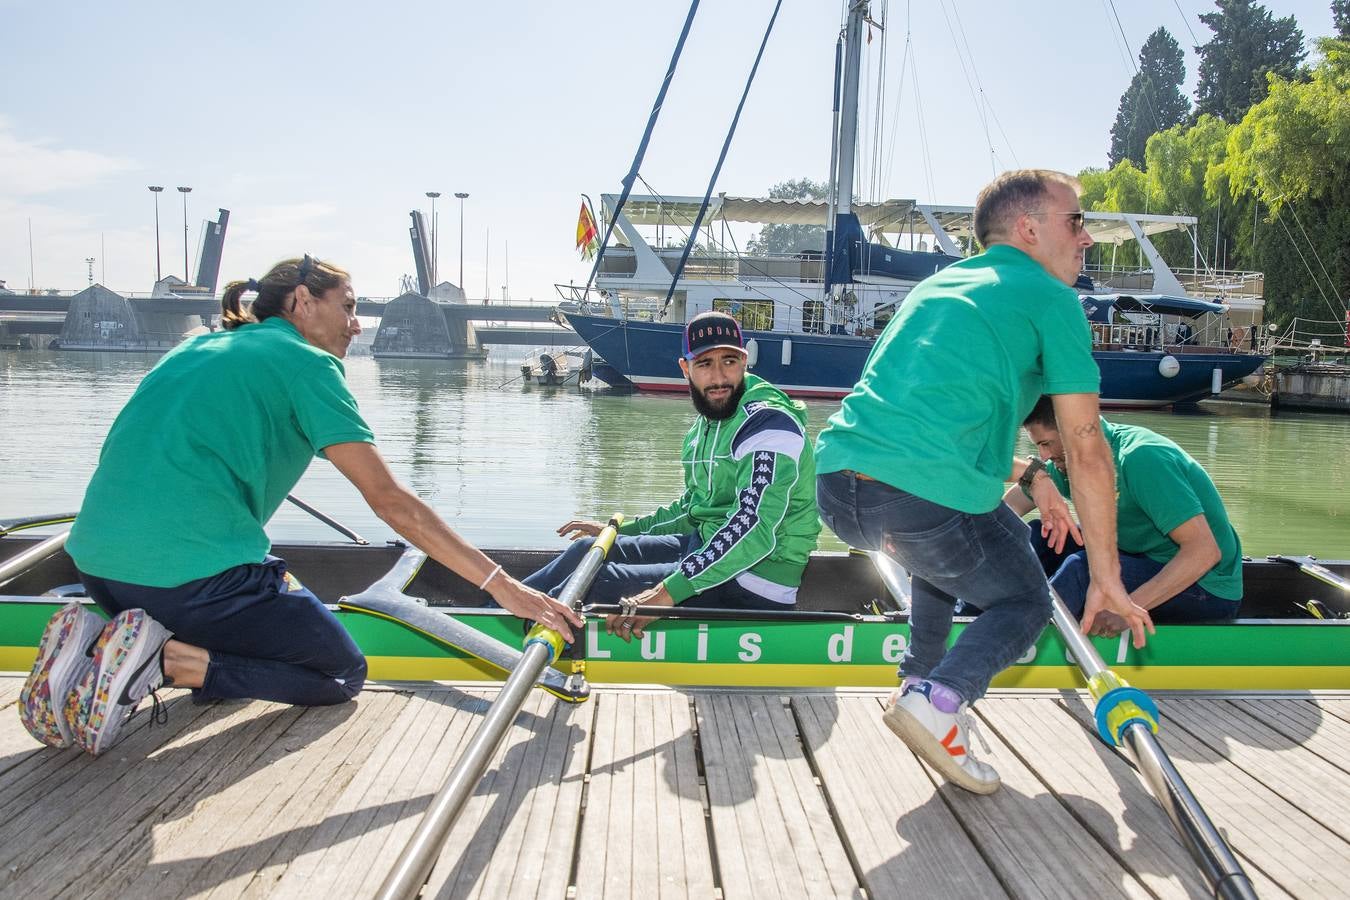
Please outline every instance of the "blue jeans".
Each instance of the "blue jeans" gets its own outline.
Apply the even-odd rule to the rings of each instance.
[[[142,609],[172,632],[173,638],[209,651],[206,679],[194,695],[203,700],[250,698],[307,706],[334,705],[354,698],[364,686],[367,670],[366,660],[348,633],[320,600],[294,580],[287,581],[284,560],[269,556],[264,563],[238,566],[216,575],[171,588],[155,588],[80,574],[87,593],[111,616],[128,609]]]
[[[617,537],[586,598],[592,603],[612,604],[656,585],[676,571],[680,560],[703,545],[698,532],[682,535],[642,535]],[[791,605],[776,602],[745,589],[733,578],[689,598],[679,605],[694,608],[775,610],[792,609]],[[592,545],[593,538],[576,539],[565,551],[539,570],[523,580],[524,584],[555,597],[559,596],[565,583]]]
[[[1196,582],[1168,600],[1149,611],[1154,623],[1188,623],[1229,620],[1237,616],[1240,602],[1215,596]],[[1090,579],[1085,551],[1080,550],[1066,555],[1050,581],[1074,617],[1082,618]],[[1121,578],[1126,590],[1132,593],[1159,573],[1166,565],[1142,555],[1131,554],[1120,551],[1118,555],[1121,568]],[[1042,540],[1037,524],[1033,529],[1033,541]]]
[[[930,678],[952,688],[971,704],[984,695],[993,677],[1027,652],[1049,621],[1051,608],[1047,582],[1027,537],[1027,526],[1003,503],[990,513],[974,515],[944,507],[880,482],[859,479],[851,473],[835,472],[817,477],[817,499],[823,521],[841,540],[859,548],[883,551],[912,574],[912,600],[909,645],[899,667],[900,676]],[[968,626],[950,649],[946,649],[957,596],[972,602],[986,611]]]

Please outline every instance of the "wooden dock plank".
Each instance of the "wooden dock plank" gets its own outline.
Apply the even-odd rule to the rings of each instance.
[[[691,701],[685,696],[672,694],[660,697],[653,738],[655,747],[659,748],[664,761],[664,772],[655,801],[658,833],[658,874],[661,900],[694,900],[711,896],[715,888],[708,830],[706,796],[699,772],[695,741],[695,717]]]
[[[1292,698],[1284,700],[1252,699],[1237,699],[1229,701],[1235,706],[1286,737],[1293,743],[1314,754],[1343,772],[1350,773],[1350,723],[1331,714],[1314,702]]]
[[[662,898],[703,898],[712,896],[715,883],[697,769],[693,729],[694,718],[688,699],[674,693],[606,694],[597,697],[590,775],[581,827],[576,884],[577,897],[627,897],[650,892]]]
[[[34,803],[45,798],[58,785],[73,778],[78,778],[85,769],[94,764],[95,760],[75,747],[63,750],[43,749],[36,755],[21,749],[18,758],[0,760],[0,822],[11,821]],[[187,691],[163,691],[162,699],[171,716],[165,726],[157,726],[153,735],[141,734],[150,729],[151,717],[148,713],[137,714],[125,727],[118,755],[130,752],[149,752],[149,748],[171,740],[179,732],[193,728],[195,724],[207,711],[207,707],[194,707],[187,700]],[[6,739],[21,747],[39,746],[24,730],[17,716],[0,719],[0,731],[10,736]]]
[[[491,774],[466,808],[450,835],[424,892],[425,897],[536,897],[540,892],[557,896],[565,892],[575,845],[581,790],[594,710],[590,703],[577,705],[561,702],[540,690],[530,695],[492,763]]]
[[[1160,898],[1211,896],[1206,884],[1173,832],[1169,821],[1127,762],[1083,729],[1052,699],[1021,699],[986,697],[977,707],[992,740],[998,740],[1004,747],[990,759],[1015,787],[1023,782],[1018,770],[1024,764],[1093,841]],[[1112,875],[1102,875],[1117,890],[1127,889]],[[1073,889],[1073,876],[1061,873],[1061,885]],[[1038,827],[1028,819],[1025,827]]]
[[[762,820],[753,804],[756,787],[753,760],[745,752],[730,707],[730,698],[724,695],[709,694],[697,696],[695,701],[710,809],[711,825],[724,898],[758,897],[775,898],[780,897],[780,888],[770,862],[778,855],[763,830]]]
[[[16,704],[25,680],[23,676],[0,676],[0,714],[9,715],[15,714],[10,708]]]
[[[250,705],[209,710],[204,716],[174,715],[177,708],[192,709],[181,696],[169,709],[168,727],[142,728],[98,760],[87,756],[62,770],[70,774],[46,790],[40,801],[0,826],[0,894],[12,889],[19,895],[40,891],[52,895],[73,892],[73,886],[111,846],[120,847],[124,864],[147,864],[150,852],[150,826],[162,816],[187,804],[212,773],[242,757],[246,762],[259,754],[255,740],[266,746],[268,732],[295,718],[296,711],[275,705],[261,715]],[[17,841],[12,835],[43,834],[43,841]],[[175,721],[193,724],[193,728],[174,727]]]
[[[344,865],[338,888],[354,897],[366,897],[376,893],[417,829],[427,809],[471,740],[496,693],[475,691],[428,697],[435,719],[426,737],[419,745],[406,771],[396,777],[384,802],[390,804],[401,803],[398,813],[373,832],[363,834],[357,850]]]
[[[855,897],[860,889],[840,836],[834,826],[823,792],[805,756],[793,713],[783,697],[746,697],[753,714],[747,721],[753,721],[758,731],[760,753],[757,782],[763,795],[757,804],[766,820],[780,819],[786,833],[790,854],[806,896]],[[776,805],[769,803],[771,793]]]
[[[1231,764],[1186,729],[1186,718],[1173,715],[1171,698],[1166,698],[1159,704],[1165,720],[1158,736],[1161,744],[1214,823],[1225,835],[1233,851],[1242,858],[1255,884],[1258,870],[1288,893],[1297,897],[1344,897],[1344,885],[1350,881],[1350,858],[1346,842],[1251,776]],[[1076,696],[1061,702],[1084,727],[1093,727],[1087,704]],[[1262,884],[1256,889],[1264,894]]]
[[[991,746],[988,754],[973,733],[967,742],[978,757],[996,768],[1003,784],[993,795],[981,796],[946,783],[936,771],[925,765],[941,793],[1005,888],[1015,897],[1077,900],[1089,884],[1095,897],[1144,898],[1154,894],[1080,823],[1058,795],[1048,789],[1037,772],[1027,765],[987,722],[979,732]],[[1051,699],[1023,701],[1043,705],[1062,716]],[[1001,705],[1001,701],[987,698],[979,704],[980,709]]]
[[[590,703],[573,707],[533,694],[441,856],[424,897],[563,899],[575,857],[575,897],[707,898],[720,883],[723,897],[928,896],[959,897],[1197,897],[1210,895],[1163,814],[1125,758],[1095,740],[1085,704],[1077,695],[985,698],[978,707],[1005,787],[992,797],[977,797],[940,782],[880,724],[878,695],[799,694],[789,705],[765,692],[598,691]],[[414,692],[372,691],[350,706],[307,710],[257,702],[197,708],[169,690],[169,724],[150,728],[148,711],[138,714],[122,744],[101,759],[41,747],[24,733],[11,701],[0,700],[0,895],[26,897],[365,897],[374,893],[478,724],[494,691],[431,687]],[[1350,700],[1307,694],[1281,698],[1164,697],[1164,746],[1241,858],[1261,897],[1342,897],[1350,875]],[[1,677],[0,697],[16,697],[21,677]],[[707,801],[699,782],[698,750],[708,763]]]
[[[1350,699],[1335,699],[1319,698],[1315,701],[1317,705],[1325,711],[1345,722],[1350,723]]]
[[[1283,734],[1244,714],[1234,706],[1222,700],[1169,698],[1167,704],[1170,714],[1182,721],[1183,727],[1218,755],[1260,782],[1330,830],[1350,842],[1350,780],[1339,777],[1342,771],[1315,754],[1292,742]]]
[[[380,701],[363,698],[355,704],[317,709],[296,709],[296,716],[272,717],[273,725],[253,740],[254,756],[237,756],[210,773],[178,807],[163,808],[150,824],[147,840],[150,851],[147,861],[127,864],[117,846],[106,849],[102,857],[91,865],[88,876],[76,889],[90,898],[140,896],[239,896],[281,843],[290,837],[290,824],[307,809],[326,807],[332,798],[321,793],[322,781],[331,775],[330,757],[337,752],[343,759],[361,751],[348,737],[353,730],[361,731],[369,706]],[[294,803],[298,791],[304,794]]]
[[[1009,896],[951,812],[918,760],[883,726],[877,699],[807,695],[793,700],[805,745],[814,759],[835,816],[862,877],[868,897],[934,897],[982,899]]]
[[[372,701],[379,697],[381,702],[359,707],[360,722],[343,737],[341,744],[334,744],[323,763],[313,764],[306,753],[302,768],[313,767],[300,791],[296,792],[293,806],[298,814],[263,866],[259,867],[236,894],[217,889],[215,896],[250,898],[266,897],[274,893],[281,878],[309,844],[310,839],[333,818],[337,801],[362,770],[410,699],[410,693],[367,692]]]
[[[464,706],[480,699],[457,691],[418,691],[410,697],[392,728],[378,744],[331,808],[331,813],[280,878],[273,896],[294,898],[351,896],[373,867],[385,876],[393,863],[381,855],[396,823],[409,818],[415,822],[431,800],[426,788],[418,788],[444,774],[466,728]],[[437,755],[442,748],[450,752]]]

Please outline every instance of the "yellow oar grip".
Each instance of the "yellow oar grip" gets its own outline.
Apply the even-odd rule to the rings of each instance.
[[[1113,671],[1105,670],[1088,680],[1088,689],[1096,702],[1095,717],[1099,733],[1107,743],[1121,744],[1125,726],[1133,722],[1144,722],[1154,734],[1159,730],[1157,706],[1147,694],[1131,686]]]
[[[525,647],[534,642],[544,643],[550,650],[550,661],[559,659],[565,647],[565,642],[560,633],[537,622],[527,633],[524,641]],[[591,549],[600,548],[602,558],[608,555],[618,534],[618,530],[625,518],[621,513],[615,513],[593,542]]]

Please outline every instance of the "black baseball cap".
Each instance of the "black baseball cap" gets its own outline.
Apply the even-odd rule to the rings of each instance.
[[[740,325],[735,318],[724,312],[718,311],[707,311],[696,316],[687,323],[684,333],[682,357],[686,360],[691,360],[708,351],[721,348],[735,349],[746,353]]]

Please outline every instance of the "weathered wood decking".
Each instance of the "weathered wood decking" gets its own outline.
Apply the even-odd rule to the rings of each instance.
[[[993,694],[978,705],[984,732],[1005,788],[983,798],[940,783],[880,723],[881,693],[779,693],[603,689],[578,707],[535,692],[454,831],[425,891],[425,897],[671,898],[966,897],[1208,897],[1208,891],[1165,818],[1127,762],[1093,737],[1087,705],[1073,693]],[[373,895],[496,692],[474,686],[375,687],[344,708],[298,709],[263,702],[196,707],[181,692],[168,699],[168,724],[151,726],[148,710],[136,716],[126,739],[102,759],[40,747],[23,731],[14,710],[21,679],[0,676],[0,897],[365,897]],[[1335,696],[1207,697],[1163,696],[1163,744],[1242,860],[1262,897],[1344,897],[1350,894],[1350,698]]]

